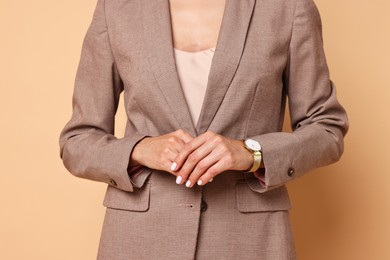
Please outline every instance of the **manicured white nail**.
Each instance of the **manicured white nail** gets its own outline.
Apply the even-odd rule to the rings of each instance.
[[[176,181],[177,184],[180,184],[182,180],[182,177],[181,176],[177,176]]]
[[[191,183],[191,182],[192,181],[188,180],[185,185],[187,186],[185,187],[190,187]]]
[[[171,166],[171,170],[174,171],[176,169],[177,165],[176,161],[175,163],[174,161]]]
[[[214,181],[213,180],[213,178],[208,181],[210,182]]]
[[[198,185],[202,185],[202,180],[199,179],[197,182]]]

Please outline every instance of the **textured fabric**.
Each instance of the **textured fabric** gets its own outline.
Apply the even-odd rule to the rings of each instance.
[[[139,188],[141,188],[144,184],[151,171],[150,170],[149,168],[142,165],[138,165],[131,167],[128,169],[129,177],[130,175],[130,180],[133,186]]]
[[[287,197],[287,192],[285,188],[273,190],[262,194],[254,192],[248,187],[243,176],[232,170],[214,177],[214,181],[202,187],[196,186],[190,189],[182,185],[175,184],[175,176],[154,172],[145,183],[143,189],[136,189],[134,193],[109,189],[104,204],[108,207],[104,222],[99,250],[98,259],[110,260],[123,259],[167,259],[171,260],[194,259],[208,260],[213,259],[257,259],[276,260],[295,259],[295,251],[290,226],[288,209],[292,208]],[[207,209],[202,212],[201,207],[202,199],[207,205]],[[276,198],[283,197],[283,201]]]
[[[174,48],[175,60],[179,78],[183,92],[191,117],[194,126],[197,124],[206,90],[208,77],[213,55],[215,48],[212,48],[197,52],[190,52],[184,51]],[[129,168],[129,175],[134,186],[139,188],[143,186],[150,172],[145,171],[147,167],[140,165],[138,165],[133,167]]]
[[[180,82],[174,56],[169,5],[167,0],[144,1],[122,0],[99,0],[84,41],[73,93],[73,115],[60,134],[60,155],[66,168],[76,176],[109,184],[104,200],[107,212],[99,247],[99,259],[238,259],[269,259],[282,260],[295,258],[288,219],[290,203],[285,184],[316,168],[336,162],[343,153],[343,138],[348,129],[348,119],[345,111],[337,100],[335,86],[330,79],[323,48],[320,16],[313,0],[227,0],[221,28],[210,69],[206,91],[197,124],[193,124]],[[171,132],[181,128],[195,137],[209,130],[234,139],[253,138],[262,144],[265,169],[263,186],[253,174],[236,171],[226,171],[216,176],[213,182],[190,189],[175,183],[175,177],[169,173],[144,167],[145,185],[139,188],[133,185],[129,176],[129,160],[133,147],[146,136],[157,136]],[[127,119],[125,137],[119,138],[114,137],[114,121],[120,94],[123,90]],[[282,133],[282,126],[287,95],[293,133]]]
[[[193,124],[196,125],[198,120],[207,86],[208,77],[213,55],[216,48],[212,48],[197,52],[190,52],[184,51],[174,48],[176,65],[181,85],[190,113]],[[140,188],[145,182],[149,174],[150,173],[143,168],[147,168],[147,167],[140,165],[129,168],[129,174],[133,186]],[[263,187],[265,187],[265,174],[264,169],[260,169],[253,173]]]

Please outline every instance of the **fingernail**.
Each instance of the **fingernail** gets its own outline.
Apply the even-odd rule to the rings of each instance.
[[[197,182],[198,185],[202,185],[202,180],[199,179]]]
[[[182,180],[182,177],[181,176],[177,176],[176,181],[177,184],[180,184]]]
[[[176,169],[177,165],[176,161],[175,163],[174,161],[171,166],[171,170],[174,171]]]
[[[213,178],[208,181],[210,182],[214,181],[213,180]]]
[[[185,187],[190,187],[191,183],[191,182],[192,181],[188,180],[185,185],[187,186]]]

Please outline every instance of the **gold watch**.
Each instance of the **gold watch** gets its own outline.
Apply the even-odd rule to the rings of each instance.
[[[248,151],[250,151],[253,156],[254,160],[252,167],[247,171],[243,171],[246,172],[253,172],[257,171],[260,167],[262,159],[262,155],[261,146],[258,142],[252,139],[248,138],[246,139],[242,139],[244,146]]]

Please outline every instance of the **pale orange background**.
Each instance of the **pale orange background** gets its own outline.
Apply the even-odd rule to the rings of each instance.
[[[59,156],[58,135],[71,114],[71,97],[82,41],[91,19],[96,0],[70,0],[64,1],[34,0],[8,1],[0,0],[0,30],[1,34],[0,63],[0,134],[0,259],[95,259],[104,212],[102,201],[106,185],[76,178],[69,174],[63,166]],[[342,160],[337,164],[317,170],[287,185],[293,202],[292,221],[299,260],[329,260],[390,259],[390,159],[389,155],[390,139],[390,91],[388,77],[390,73],[390,0],[316,0],[323,22],[325,47],[332,78],[338,88],[338,97],[349,113],[351,128],[346,139],[346,149]],[[121,103],[117,124],[118,137],[123,136],[124,116]]]

